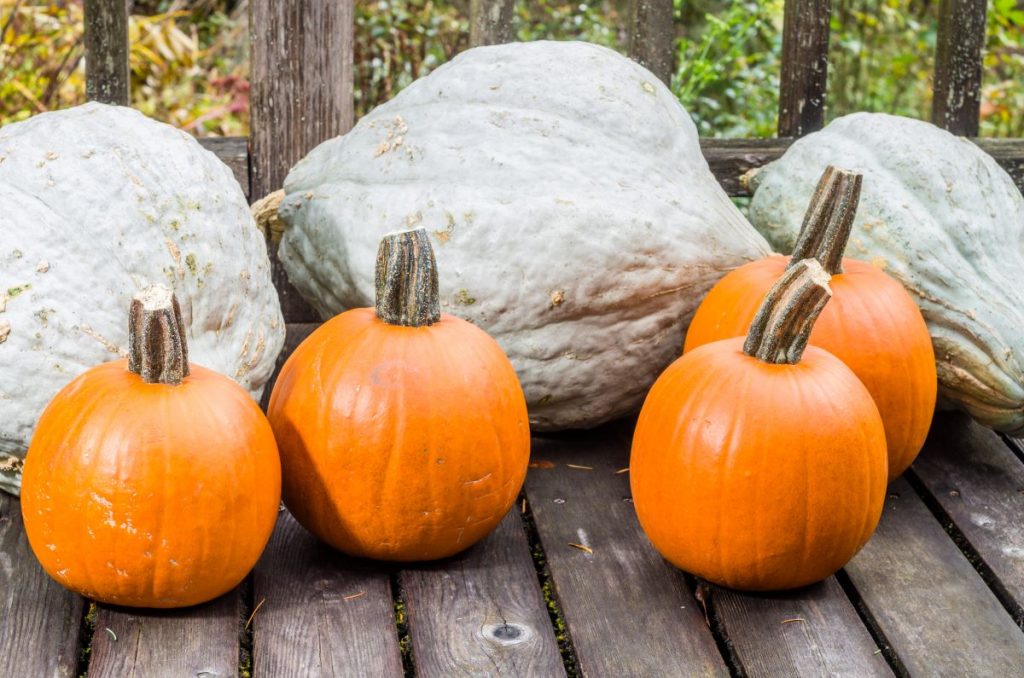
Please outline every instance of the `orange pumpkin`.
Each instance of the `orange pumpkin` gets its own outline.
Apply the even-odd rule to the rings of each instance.
[[[325,323],[297,348],[282,368],[270,401],[269,414],[282,454],[285,504],[301,524],[336,549],[358,556],[401,562],[443,558],[469,547],[489,533],[506,514],[520,490],[528,463],[530,438],[525,399],[512,366],[496,342],[473,324],[439,312],[438,282],[433,252],[424,229],[387,235],[380,244],[376,273],[377,307],[348,310]]]
[[[125,606],[161,608],[190,606],[215,598],[235,587],[253,567],[269,539],[279,510],[280,466],[273,434],[263,414],[245,390],[229,378],[189,362],[178,302],[168,288],[155,284],[137,294],[131,305],[129,359],[106,363],[86,371],[60,391],[43,412],[30,445],[24,469],[21,502],[28,542],[46,572],[65,587],[98,601]]]
[[[745,334],[765,294],[788,267],[805,258],[816,257],[831,275],[832,299],[816,323],[809,343],[829,351],[849,366],[871,392],[885,424],[891,481],[905,471],[920,452],[930,427],[937,395],[937,376],[930,334],[918,307],[901,284],[876,267],[860,260],[843,258],[859,197],[861,176],[829,167],[818,184],[792,257],[772,256],[741,266],[720,280],[701,303],[687,332],[684,352],[710,342]]]
[[[828,274],[811,258],[787,270],[767,296],[746,337],[712,342],[684,354],[659,377],[646,399],[636,426],[630,463],[632,496],[640,523],[655,547],[674,565],[718,584],[745,590],[777,590],[803,586],[825,578],[843,566],[871,536],[880,518],[886,486],[887,465],[883,424],[870,394],[848,367],[825,350],[806,345],[814,320],[829,297]]]

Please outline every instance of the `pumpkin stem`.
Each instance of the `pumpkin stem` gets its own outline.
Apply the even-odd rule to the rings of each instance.
[[[850,235],[860,196],[862,181],[862,174],[829,165],[821,176],[804,217],[800,233],[792,254],[790,266],[810,257],[816,258],[830,275],[842,274],[842,258]]]
[[[384,236],[380,243],[377,257],[375,278],[377,318],[389,324],[415,327],[428,326],[440,320],[439,288],[435,257],[426,229],[420,229],[392,233]]]
[[[816,320],[832,295],[829,285],[830,276],[816,259],[808,258],[790,266],[768,292],[757,313],[748,332],[743,348],[745,354],[771,364],[795,364],[800,361]]]
[[[178,301],[170,288],[160,284],[152,284],[135,294],[132,300],[129,315],[129,358],[128,369],[141,377],[144,382],[177,385],[190,374],[185,330]]]

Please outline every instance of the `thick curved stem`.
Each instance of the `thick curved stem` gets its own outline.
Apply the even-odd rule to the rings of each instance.
[[[415,327],[428,326],[440,320],[440,311],[438,278],[433,250],[425,228],[388,234],[382,238],[378,251],[375,277],[376,299],[376,314],[379,319],[389,324]]]
[[[829,284],[830,276],[815,258],[803,260],[788,268],[767,294],[750,327],[743,348],[745,354],[765,362],[775,364],[795,364],[799,362],[806,347],[815,322],[831,296]]]
[[[792,254],[791,266],[807,258],[816,258],[831,276],[842,272],[842,259],[851,231],[859,201],[862,182],[862,174],[828,165],[821,177],[805,214],[800,233]]]
[[[161,284],[151,284],[136,294],[131,303],[129,315],[129,370],[141,377],[144,382],[178,385],[189,375],[189,368],[186,335],[179,304],[171,289]]]

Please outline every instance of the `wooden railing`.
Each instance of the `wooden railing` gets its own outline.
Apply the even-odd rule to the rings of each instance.
[[[290,167],[320,142],[349,130],[353,123],[353,0],[250,0],[251,82],[251,128],[250,137],[200,140],[231,166],[250,199],[256,199],[280,187]],[[748,195],[740,176],[780,156],[793,139],[824,126],[827,88],[830,0],[786,0],[785,4],[777,139],[702,139],[702,148],[716,177],[730,196]],[[978,131],[983,48],[986,28],[986,0],[941,0],[935,71],[932,122],[959,135],[975,137]],[[128,2],[124,0],[85,0],[87,92],[90,99],[125,105],[129,103],[128,42]],[[632,0],[629,20],[630,55],[667,82],[674,70],[674,31],[671,23],[673,0]],[[511,41],[514,36],[511,25],[515,0],[471,0],[471,45]],[[1024,190],[1024,139],[972,139],[1001,164]],[[271,250],[275,278],[287,322],[314,322],[319,318],[288,283]]]

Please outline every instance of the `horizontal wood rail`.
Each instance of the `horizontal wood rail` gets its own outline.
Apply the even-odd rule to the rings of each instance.
[[[741,177],[749,170],[760,167],[780,157],[794,140],[787,138],[763,138],[731,139],[705,138],[701,141],[701,148],[713,173],[725,191],[732,196],[749,196],[751,192],[741,183]],[[234,171],[236,177],[250,201],[258,200],[263,195],[250,195],[249,162],[246,137],[228,137],[224,138],[204,138],[199,140],[202,145],[213,152]],[[1011,176],[1019,187],[1024,191],[1024,139],[975,138],[970,140],[995,159]]]

